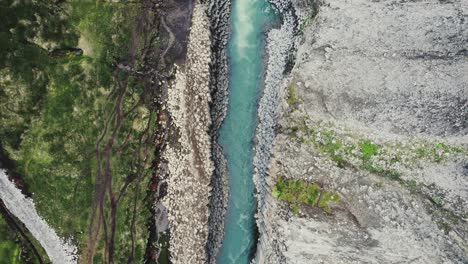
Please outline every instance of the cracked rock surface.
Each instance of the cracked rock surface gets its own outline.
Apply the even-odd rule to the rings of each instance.
[[[266,181],[271,192],[277,176],[316,183],[325,189],[338,193],[341,198],[328,213],[302,204],[297,214],[293,213],[289,204],[279,201],[269,193],[264,195],[265,205],[261,218],[263,243],[256,255],[262,255],[262,263],[465,263],[468,258],[467,232],[468,188],[468,1],[415,1],[325,0],[319,2],[317,15],[306,23],[303,35],[296,39],[297,52],[295,66],[281,88],[284,95],[278,120],[278,133],[275,139],[270,166]],[[295,1],[300,25],[312,11],[312,5],[306,1]],[[377,146],[376,152],[366,158],[362,150],[364,142],[371,142]],[[295,96],[296,100],[291,100],[291,89]],[[336,149],[326,149],[331,143]],[[444,146],[453,146],[454,152]]]

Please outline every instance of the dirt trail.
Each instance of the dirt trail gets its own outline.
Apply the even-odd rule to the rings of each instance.
[[[110,113],[104,130],[100,138],[96,144],[96,156],[98,165],[94,193],[92,212],[89,228],[89,237],[81,259],[81,263],[92,263],[93,258],[101,229],[103,228],[103,237],[106,247],[105,246],[106,263],[114,263],[113,258],[117,211],[119,199],[125,192],[130,182],[137,178],[129,179],[123,188],[115,190],[112,184],[113,180],[113,173],[111,167],[111,157],[116,150],[117,138],[125,121],[129,116],[133,112],[143,103],[147,90],[146,88],[139,96],[139,100],[132,106],[128,112],[124,112],[122,108],[123,101],[129,87],[130,75],[129,73],[124,80],[119,82],[118,77],[122,69],[117,67],[114,78],[116,85],[115,90],[118,94],[115,100],[115,105],[114,110]],[[133,33],[127,57],[128,59],[128,66],[133,69],[137,56],[143,56],[138,49],[143,36],[146,32],[150,23],[148,19],[153,6],[151,0],[147,0],[143,3],[141,12],[137,19]],[[110,213],[109,217],[105,215],[105,208],[106,198],[109,198],[110,209]],[[109,132],[109,125],[115,122],[114,128]]]

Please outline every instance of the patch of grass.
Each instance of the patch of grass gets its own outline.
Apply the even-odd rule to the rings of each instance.
[[[161,250],[157,263],[160,264],[168,264],[170,263],[169,256],[169,240],[170,234],[167,232],[166,232],[162,234],[158,241],[159,246]]]
[[[445,202],[444,201],[444,197],[439,195],[435,195],[431,197],[431,202],[438,207],[442,207],[443,206]]]
[[[336,162],[339,167],[344,167],[346,163],[342,152],[345,151],[343,143],[340,138],[336,136],[334,132],[330,130],[326,131],[319,131],[309,128],[306,124],[306,120],[301,120],[297,125],[292,128],[291,133],[292,135],[297,137],[300,133],[303,135],[299,137],[302,142],[312,144],[320,151],[327,154]]]
[[[327,207],[330,202],[332,202],[336,203],[340,201],[340,196],[335,193],[323,191],[321,194],[319,204],[318,202],[318,207],[323,208]]]
[[[317,150],[325,154],[336,163],[338,167],[344,168],[348,166],[357,167],[363,170],[380,175],[391,180],[402,182],[401,174],[398,170],[394,169],[395,165],[410,167],[419,160],[428,159],[434,162],[441,162],[449,157],[453,157],[457,155],[466,155],[467,151],[463,148],[440,143],[433,145],[425,143],[423,144],[419,143],[408,146],[404,146],[398,143],[394,144],[378,144],[368,139],[345,137],[336,132],[331,125],[321,122],[310,125],[308,115],[298,119],[291,128],[289,134],[294,137],[300,142],[314,145]]]
[[[417,159],[428,159],[434,162],[439,163],[446,160],[451,157],[458,155],[468,155],[468,153],[466,149],[462,147],[455,146],[451,146],[445,143],[440,142],[436,143],[428,142],[428,143],[418,147],[413,151]]]
[[[22,263],[20,259],[20,248],[18,245],[11,241],[1,241],[0,244],[0,264],[18,264]]]
[[[305,28],[311,23],[313,19],[317,16],[319,9],[318,3],[314,2],[312,7],[309,13],[299,25],[298,28],[297,34],[299,35],[303,35],[304,33]]]
[[[21,249],[19,244],[19,240],[16,236],[12,230],[10,230],[7,224],[4,219],[0,215],[0,264],[18,264],[22,263],[20,253]]]
[[[391,169],[384,171],[384,176],[392,180],[397,181],[401,181],[401,173],[395,170]]]
[[[325,131],[315,137],[315,145],[322,151],[328,154],[336,164],[340,167],[344,167],[345,165],[345,160],[340,151],[343,147],[343,144],[341,140],[331,131]]]
[[[135,262],[142,262],[147,234],[146,222],[149,217],[145,202],[147,184],[151,170],[149,166],[152,159],[152,144],[148,143],[155,130],[155,117],[150,100],[145,99],[135,111],[129,112],[137,103],[143,90],[141,77],[127,73],[116,73],[115,62],[127,61],[130,38],[141,5],[106,2],[95,2],[72,0],[59,5],[41,1],[39,14],[28,6],[29,11],[23,14],[23,5],[31,5],[38,1],[21,1],[13,5],[11,0],[6,0],[5,6],[14,6],[17,10],[7,17],[9,23],[15,24],[19,18],[36,19],[31,28],[39,30],[34,43],[15,48],[12,43],[3,43],[3,34],[0,39],[0,59],[0,82],[0,140],[9,157],[15,161],[19,172],[28,184],[39,213],[57,232],[61,237],[72,240],[81,250],[87,239],[94,187],[98,167],[104,165],[96,159],[96,143],[102,134],[104,142],[109,142],[111,135],[103,132],[117,130],[114,112],[118,93],[121,87],[117,87],[117,81],[128,84],[121,103],[121,111],[129,114],[119,129],[111,149],[110,165],[112,173],[113,191],[116,195],[127,181],[136,175],[141,175],[141,180],[130,184],[120,199],[117,210],[115,256],[115,263],[127,263],[131,245],[135,243]],[[41,45],[49,45],[66,48],[77,47],[80,38],[86,39],[88,44],[83,55],[79,56],[64,49],[49,53]],[[103,246],[102,239],[98,244],[96,259],[102,259]],[[134,208],[136,208],[135,227],[131,230]],[[106,202],[103,214],[109,216],[109,206]],[[97,149],[102,152],[105,147],[102,143]],[[5,61],[13,55],[15,60]],[[141,56],[137,47],[136,57]],[[38,15],[29,16],[31,12]],[[137,60],[136,66],[142,62]]]
[[[301,204],[313,207],[317,206],[327,212],[331,212],[328,204],[332,202],[335,203],[339,202],[340,198],[338,194],[332,192],[328,192],[321,189],[317,184],[313,183],[308,183],[304,181],[298,180],[285,179],[278,177],[275,184],[273,188],[272,195],[281,201],[288,202],[291,206],[293,214],[297,214],[299,210],[299,207]]]
[[[362,169],[372,173],[381,174],[385,172],[385,170],[380,166],[371,162],[367,161],[362,164]]]
[[[391,169],[385,169],[379,165],[371,162],[369,161],[364,161],[361,168],[369,172],[380,175],[391,180],[400,181],[401,179],[401,173],[395,170]]]
[[[434,161],[436,162],[440,162],[446,159],[447,157],[448,156],[453,155],[462,154],[466,152],[463,148],[449,146],[443,143],[437,143],[431,150],[430,152],[428,151],[424,152],[427,157],[430,153]]]
[[[34,254],[25,240],[17,231],[12,229],[1,215],[0,216],[0,264],[21,264],[23,263],[38,264],[39,262],[38,258]],[[45,253],[41,247],[39,246],[38,250],[42,256],[46,257]],[[36,241],[33,241],[36,243],[36,247],[40,244]]]
[[[437,226],[447,235],[448,235],[450,231],[451,231],[453,227],[452,226],[449,222],[441,220],[437,222]]]
[[[462,157],[468,158],[468,152],[465,146],[451,145],[447,143],[424,140],[416,140],[409,142],[381,142],[377,144],[370,139],[336,130],[331,123],[320,122],[312,123],[306,115],[294,121],[289,134],[299,142],[312,145],[318,151],[324,154],[339,167],[358,168],[389,180],[397,182],[413,194],[424,198],[426,208],[441,230],[447,233],[458,225],[465,217],[444,207],[444,194],[439,192],[434,193],[434,186],[430,186],[411,180],[403,179],[400,167],[412,168],[428,162],[439,163]],[[301,205],[295,197],[286,191],[287,200],[292,204]],[[381,189],[385,182],[377,182],[374,186]],[[324,212],[330,211],[325,207]],[[430,190],[429,194],[426,189]]]
[[[438,226],[445,234],[449,234],[452,229],[457,226],[464,223],[464,219],[463,215],[455,214],[454,212],[443,207],[444,202],[444,197],[441,195],[434,195],[427,197],[430,203],[426,204],[426,209],[433,218],[435,222],[436,222]]]
[[[412,194],[420,192],[420,188],[418,184],[415,180],[406,180],[408,181],[404,181],[403,184]]]
[[[298,104],[295,87],[294,84],[290,83],[287,88],[288,94],[287,98],[287,102],[291,107],[293,110],[297,109]]]
[[[364,160],[368,160],[378,152],[379,147],[371,141],[370,140],[366,140],[361,144],[360,145],[360,149],[362,153],[363,157]]]

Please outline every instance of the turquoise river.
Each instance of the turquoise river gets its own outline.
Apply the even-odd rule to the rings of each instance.
[[[254,216],[256,209],[256,204],[254,194],[253,171],[252,163],[253,155],[253,140],[255,131],[258,100],[261,92],[262,80],[264,66],[265,30],[275,19],[275,13],[266,0],[233,0],[230,22],[231,36],[228,43],[229,81],[229,97],[227,114],[220,131],[219,142],[223,147],[227,161],[229,184],[229,196],[228,207],[225,222],[224,239],[217,258],[217,264],[246,264],[250,263],[251,254],[255,244],[255,221]]]

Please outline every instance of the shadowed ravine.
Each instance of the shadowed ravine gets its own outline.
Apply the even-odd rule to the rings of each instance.
[[[220,131],[219,143],[223,146],[227,161],[229,184],[229,198],[226,216],[223,242],[216,261],[223,264],[234,263],[249,263],[251,250],[256,242],[254,237],[256,204],[254,196],[254,186],[252,175],[253,140],[256,123],[256,114],[263,72],[264,34],[265,28],[273,19],[274,14],[273,10],[265,0],[234,0],[230,24],[231,34],[228,44],[229,78],[229,100],[227,114]]]

